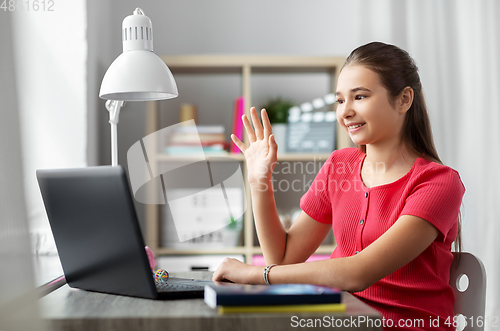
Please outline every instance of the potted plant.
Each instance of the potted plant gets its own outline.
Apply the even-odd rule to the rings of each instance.
[[[287,122],[289,109],[295,105],[292,101],[278,97],[268,101],[266,105],[263,106],[266,110],[272,126],[272,130],[276,141],[278,145],[278,153],[282,153],[286,152],[286,138]]]
[[[227,247],[234,247],[238,246],[241,232],[243,228],[243,224],[242,220],[235,220],[234,217],[230,217],[230,222],[227,226],[223,234],[223,238],[224,246]]]

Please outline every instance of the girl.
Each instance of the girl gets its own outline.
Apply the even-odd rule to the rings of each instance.
[[[422,321],[420,328],[431,329],[430,321],[439,319],[439,329],[451,329],[445,324],[447,317],[453,318],[454,293],[448,283],[452,261],[451,244],[458,238],[455,248],[459,247],[459,210],[465,189],[457,172],[442,164],[435,149],[417,67],[408,53],[395,46],[374,42],[355,49],[348,57],[339,75],[336,94],[338,103],[337,120],[359,147],[334,151],[321,169],[310,188],[300,201],[302,212],[288,232],[283,229],[276,210],[272,186],[272,171],[277,160],[277,147],[266,112],[262,110],[262,125],[259,120],[255,108],[251,109],[252,127],[247,117],[242,117],[250,142],[248,147],[233,135],[232,139],[245,155],[257,232],[268,268],[252,266],[227,258],[214,273],[213,280],[255,284],[306,283],[335,287],[349,292],[381,312],[386,321],[385,325],[400,328],[409,325],[408,321]],[[304,263],[323,241],[332,227],[337,245],[329,260]]]

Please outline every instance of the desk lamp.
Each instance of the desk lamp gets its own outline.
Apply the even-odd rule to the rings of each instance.
[[[120,110],[126,101],[146,101],[170,99],[178,96],[178,90],[172,74],[167,66],[153,51],[153,33],[151,21],[140,8],[136,8],[132,15],[128,16],[123,20],[122,29],[123,53],[115,59],[106,72],[100,88],[99,97],[106,100],[106,108],[110,114],[112,163],[113,167],[118,164],[117,140],[117,126]]]

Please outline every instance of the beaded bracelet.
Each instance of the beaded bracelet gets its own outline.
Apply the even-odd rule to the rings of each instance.
[[[276,264],[273,264],[266,266],[264,270],[264,278],[265,282],[267,285],[271,285],[269,281],[268,274],[269,276],[269,272],[272,267],[276,266]]]

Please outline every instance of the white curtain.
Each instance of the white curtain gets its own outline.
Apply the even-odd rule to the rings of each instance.
[[[0,40],[2,44],[0,48],[0,99],[2,103],[0,110],[0,169],[0,330],[41,330],[38,305],[33,274],[32,258],[29,247],[28,221],[25,207],[22,171],[19,114],[17,110],[17,93],[15,84],[14,59],[12,50],[11,25],[11,17],[7,16],[0,19]]]
[[[492,320],[500,317],[500,257],[500,242],[497,238],[500,233],[499,211],[500,201],[500,174],[499,170],[500,162],[500,64],[500,2],[496,0],[469,1],[465,0],[394,0],[368,1],[356,1],[357,10],[361,13],[360,44],[376,40],[395,44],[407,50],[416,61],[419,67],[438,152],[444,163],[458,170],[466,187],[462,210],[463,222],[463,250],[474,254],[483,261],[488,276],[486,306],[486,316]],[[486,330],[491,330],[491,323],[486,323]]]
[[[26,203],[33,246],[37,254],[55,254],[56,250],[35,175],[36,169],[47,168],[82,167],[87,165],[87,29],[86,0],[59,1],[52,7],[53,11],[43,10],[34,11],[20,10],[11,12],[13,27],[12,31],[18,95],[18,101],[21,126],[22,149]]]

